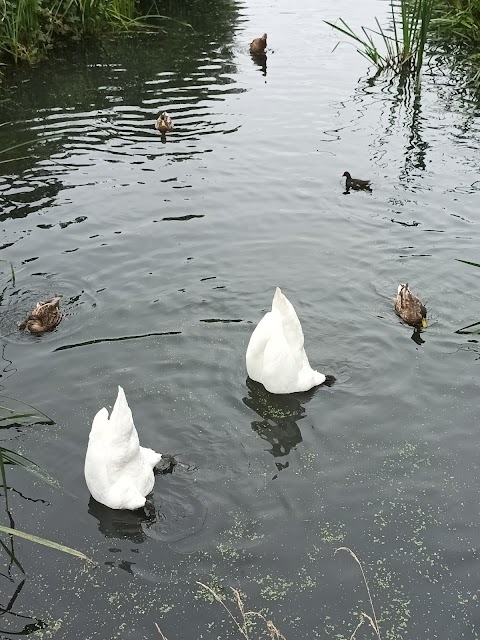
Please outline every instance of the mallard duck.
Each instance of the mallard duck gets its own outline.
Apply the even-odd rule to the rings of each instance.
[[[39,334],[51,331],[58,325],[62,318],[62,314],[59,308],[60,297],[55,297],[45,302],[41,301],[37,302],[35,309],[32,312],[26,319],[19,324],[19,329],[23,331],[26,329],[35,334]]]
[[[426,308],[419,298],[414,293],[410,291],[408,283],[398,285],[397,295],[395,299],[395,309],[398,315],[407,323],[415,326],[422,325],[422,327],[427,327],[427,319],[426,321],[427,312]]]
[[[351,174],[346,170],[341,177],[346,177],[346,191],[349,191],[350,189],[357,190],[366,190],[371,191],[370,180],[363,180],[351,177]]]
[[[172,131],[174,127],[173,122],[171,118],[167,112],[162,112],[158,117],[155,123],[155,129],[160,131],[161,135]]]
[[[95,415],[92,425],[86,454],[84,471],[86,483],[94,499],[110,508],[135,510],[145,505],[147,495],[152,491],[154,484],[153,468],[162,459],[162,455],[148,448],[141,447],[131,412],[123,388],[119,386],[117,398],[109,418],[107,408],[103,408]]]
[[[267,35],[265,32],[262,37],[254,39],[250,44],[250,53],[256,55],[260,55],[265,54],[265,50],[267,46]]]
[[[311,368],[304,347],[304,337],[300,322],[293,306],[277,286],[273,300],[271,312],[266,313],[255,329],[250,339],[246,354],[246,365],[248,374],[251,379],[261,383],[271,393],[282,394],[306,391],[325,382],[326,376]]]

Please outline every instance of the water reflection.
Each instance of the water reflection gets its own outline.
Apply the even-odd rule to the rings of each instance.
[[[147,501],[146,505],[144,510],[139,509],[135,511],[121,510],[114,510],[98,502],[92,497],[90,497],[88,508],[88,513],[98,520],[98,530],[108,538],[127,539],[137,544],[142,543],[147,537],[144,532],[143,525],[151,526],[156,520],[156,514],[154,506]]]
[[[411,338],[416,344],[420,346],[425,343],[425,341],[421,336],[422,331],[418,328],[415,328],[411,336]]]
[[[252,60],[256,66],[258,66],[263,76],[267,76],[267,55],[264,53],[262,54],[258,54],[250,53]]]
[[[253,421],[250,428],[272,446],[267,450],[275,457],[287,456],[303,439],[297,422],[306,416],[304,404],[310,401],[317,389],[302,393],[283,395],[271,394],[263,386],[247,377],[246,383],[248,390],[248,396],[243,398],[244,404],[257,413],[263,419],[259,421]],[[280,470],[289,464],[277,465]]]
[[[25,614],[19,613],[14,610],[14,606],[22,591],[26,583],[26,578],[23,578],[18,585],[10,598],[5,605],[0,605],[0,614],[3,618],[5,622],[9,620],[8,627],[4,629],[0,628],[0,634],[7,633],[16,636],[26,636],[42,630],[48,628],[48,624],[40,619]],[[13,627],[16,621],[20,626],[13,631]],[[30,622],[26,624],[27,619]],[[1,637],[6,637],[2,635]]]
[[[404,163],[399,176],[401,182],[410,183],[415,172],[426,170],[426,155],[430,145],[423,140],[424,118],[422,114],[422,88],[415,83],[415,79],[409,72],[393,79],[386,79],[382,76],[371,78],[366,81],[368,89],[364,86],[360,87],[357,92],[356,100],[365,101],[365,94],[371,95],[370,89],[378,86],[381,92],[386,94],[386,103],[390,105],[385,131],[376,139],[375,147],[379,147],[374,156],[378,161],[385,155],[391,138],[395,136],[398,130],[400,115],[404,113],[403,125],[408,132],[404,153]]]

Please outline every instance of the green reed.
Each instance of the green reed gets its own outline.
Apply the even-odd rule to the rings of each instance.
[[[462,41],[466,41],[476,45],[480,39],[480,4],[479,0],[438,0],[435,6],[434,18],[432,24],[440,33],[450,38],[454,37]]]
[[[474,86],[478,92],[480,85],[480,0],[438,0],[435,5],[432,26],[434,30],[434,42],[437,47],[448,55],[452,68],[461,72],[458,76],[465,86]]]
[[[432,13],[434,0],[390,0],[391,28],[382,27],[377,17],[375,20],[376,28],[361,27],[360,32],[356,32],[341,18],[338,23],[324,22],[349,38],[354,44],[360,54],[375,65],[379,71],[388,70],[400,73],[406,70],[412,71],[419,75],[423,60]]]

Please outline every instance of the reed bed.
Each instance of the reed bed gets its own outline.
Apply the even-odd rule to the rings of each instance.
[[[435,0],[390,0],[390,8],[391,24],[388,28],[382,26],[377,18],[375,18],[375,28],[361,27],[360,32],[355,32],[344,19],[339,19],[338,23],[325,22],[340,33],[349,38],[360,54],[376,66],[378,71],[391,70],[399,74],[406,70],[413,71],[419,77],[423,59]]]
[[[440,0],[435,4],[434,15],[432,25],[436,30],[450,39],[454,38],[461,41],[473,44],[478,44],[480,40],[480,0]]]
[[[133,28],[143,26],[145,16],[136,16],[136,0],[0,0],[0,56],[6,60],[34,62],[43,57],[57,43],[71,39],[77,40],[85,36],[97,35],[108,30]]]

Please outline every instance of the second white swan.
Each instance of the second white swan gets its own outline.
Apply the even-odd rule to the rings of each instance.
[[[247,371],[250,378],[263,384],[267,391],[277,394],[283,394],[306,391],[325,382],[327,376],[317,371],[312,369],[304,349],[304,337],[301,325],[293,306],[277,286],[273,300],[271,312],[266,313],[255,329],[250,339],[246,354],[246,361]]]
[[[122,387],[118,387],[118,395],[110,417],[106,408],[102,408],[95,416],[92,424],[84,469],[86,483],[94,499],[110,508],[135,510],[144,506],[146,501],[145,497],[152,491],[154,484],[153,467],[161,461],[162,455],[148,448],[141,447],[131,412]]]

